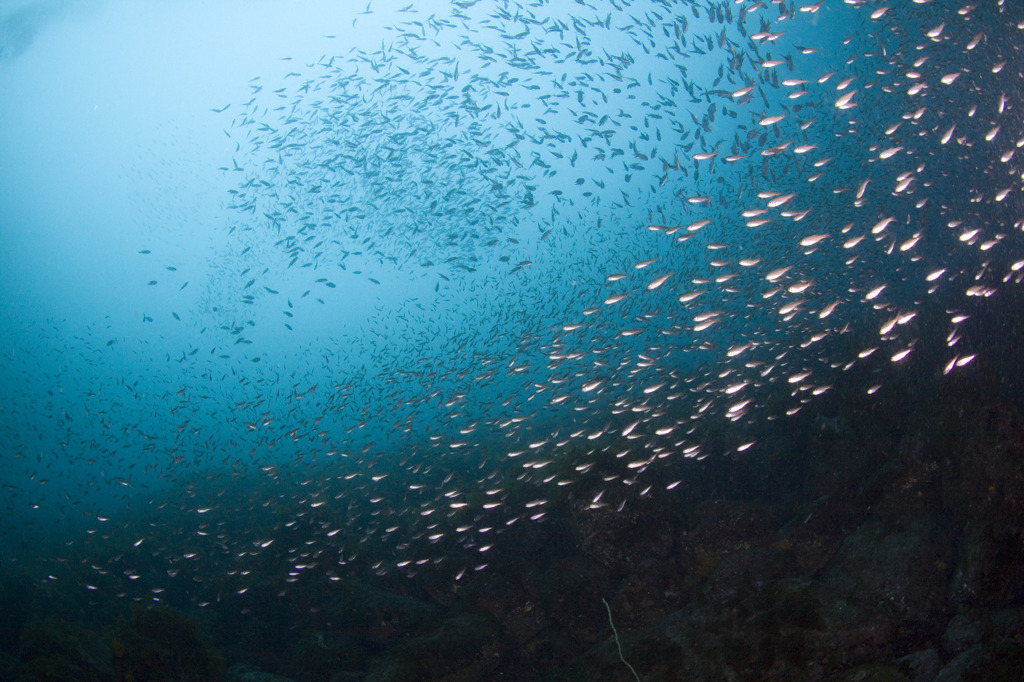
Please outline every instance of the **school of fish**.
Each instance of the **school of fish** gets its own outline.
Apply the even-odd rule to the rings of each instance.
[[[1012,0],[869,2],[865,0],[579,0],[575,3],[454,0],[445,14],[402,8],[376,52],[340,49],[312,63],[291,63],[282,82],[254,76],[249,101],[210,106],[236,151],[220,170],[232,179],[228,250],[217,253],[197,310],[155,313],[185,329],[182,346],[171,353],[141,332],[138,339],[109,339],[99,322],[84,335],[50,328],[3,352],[9,396],[2,436],[10,447],[4,513],[10,520],[45,511],[75,527],[68,560],[86,591],[156,601],[179,573],[247,592],[272,556],[285,581],[336,581],[355,565],[382,575],[483,570],[510,526],[545,522],[550,500],[587,485],[576,506],[622,510],[650,491],[674,489],[673,461],[738,453],[757,458],[758,439],[856,375],[860,391],[899,390],[867,380],[872,368],[909,362],[920,352],[940,359],[944,373],[970,371],[975,352],[959,341],[971,309],[1024,279],[1024,53],[1024,10]],[[139,285],[167,289],[169,300],[190,284],[155,249],[143,248],[154,276]],[[596,460],[617,461],[618,473],[588,480]],[[103,541],[124,546],[113,559],[89,560]],[[380,296],[356,325],[344,312]],[[64,580],[59,567],[46,564],[46,580]]]

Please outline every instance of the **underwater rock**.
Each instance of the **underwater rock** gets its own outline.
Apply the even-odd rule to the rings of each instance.
[[[620,511],[613,507],[581,508],[573,516],[570,522],[575,541],[586,555],[618,574],[624,574],[639,561],[646,557],[665,558],[673,549],[673,536],[676,532],[675,505],[663,504],[659,501],[641,499],[632,502]]]
[[[9,680],[14,680],[18,666],[18,661],[16,657],[6,652],[0,652],[0,680],[6,682]]]
[[[341,672],[333,674],[330,678],[328,682],[363,682],[365,675],[364,673],[352,672]]]
[[[770,543],[779,525],[766,506],[742,502],[715,500],[697,504],[688,516],[687,530],[682,531],[679,542],[682,568],[688,579],[700,583],[711,577],[723,559],[738,552],[744,552],[756,547],[762,547]]]
[[[959,558],[950,586],[949,598],[951,605],[963,607],[999,607],[1018,601],[1024,588],[1024,564],[1019,555],[1022,540],[1019,529],[1012,528],[988,518],[983,517],[968,521],[962,533],[959,548]]]
[[[69,680],[89,680],[100,682],[117,679],[112,663],[111,647],[97,634],[78,625],[55,617],[47,617],[29,622],[22,633],[20,658],[21,662],[15,679],[19,682],[63,682]]]
[[[241,664],[237,664],[230,667],[227,672],[227,682],[295,682],[290,678],[260,671],[252,667]]]
[[[974,646],[988,642],[1004,640],[1024,643],[1024,607],[1017,606],[996,612],[975,610],[958,614],[949,621],[941,639],[942,650],[949,657],[957,656]]]
[[[170,608],[162,606],[146,607],[132,604],[132,618],[130,622],[123,622],[118,628],[112,645],[115,664],[119,678],[125,680],[145,680],[153,682],[211,682],[225,678],[225,667],[223,659],[199,634],[197,624]]]
[[[440,615],[440,610],[433,604],[396,591],[381,589],[362,582],[355,582],[348,586],[325,606],[325,615],[338,631],[347,634],[365,646],[376,648],[393,644],[410,636],[421,634],[433,625]]]
[[[735,599],[723,600],[699,598],[654,626],[631,632],[618,631],[623,655],[645,680],[709,679],[774,680],[814,679],[829,671],[887,659],[886,648],[894,633],[875,610],[850,602],[815,581],[778,580],[737,592]],[[613,639],[609,637],[550,679],[613,681],[628,679]]]
[[[545,575],[525,570],[521,572],[496,573],[480,576],[482,583],[473,587],[475,594],[468,596],[475,608],[483,611],[501,624],[514,648],[520,648],[526,645],[545,629],[551,626],[551,621],[546,611],[546,599],[542,598],[541,591]]]
[[[868,664],[870,665],[862,665],[828,676],[824,682],[909,682],[907,677],[902,674],[896,669],[889,666]]]
[[[1024,668],[1024,651],[1021,647],[1006,641],[997,641],[974,646],[958,656],[945,666],[934,679],[934,682],[967,682],[975,680],[984,680],[994,682],[1021,680],[1021,672]]]
[[[877,501],[881,485],[872,478],[886,457],[884,441],[872,437],[871,431],[854,431],[851,437],[841,440],[814,438],[803,444],[806,454],[806,469],[791,476],[788,485],[799,485],[804,488],[801,503],[779,530],[774,539],[776,549],[789,551],[797,568],[792,575],[810,579],[824,570],[847,535],[854,531],[865,519],[869,507]]]
[[[951,618],[941,639],[942,649],[947,656],[952,657],[959,655],[972,646],[981,642],[983,636],[982,625],[977,617],[967,613],[960,613]]]
[[[581,604],[599,605],[602,597],[611,586],[611,581],[607,570],[599,564],[586,557],[571,557],[558,562],[546,572],[541,588],[541,593],[548,615],[555,627],[570,631],[578,629],[585,616]]]
[[[0,613],[4,614],[0,621],[0,651],[14,654],[18,653],[21,631],[29,617],[34,590],[34,586],[27,579],[3,578],[0,584]]]
[[[941,667],[942,661],[939,651],[934,648],[920,650],[897,659],[896,664],[907,676],[913,682],[931,682]]]
[[[784,546],[754,547],[733,552],[721,558],[705,584],[703,594],[706,598],[723,600],[733,598],[743,591],[749,591],[774,580],[794,577],[798,575],[792,552],[787,550]]]
[[[286,669],[300,679],[326,679],[340,670],[351,671],[366,671],[372,653],[352,635],[329,630],[308,632],[296,646],[292,647],[289,652],[289,659]]]
[[[376,659],[369,673],[365,678],[366,682],[395,682],[409,680],[446,679],[454,682],[487,679],[500,662],[498,654],[501,648],[501,638],[498,628],[489,620],[478,616],[462,615],[444,621],[431,633],[402,643]]]
[[[683,606],[688,597],[692,596],[692,590],[686,583],[686,576],[678,561],[673,558],[669,560],[645,560],[635,566],[633,571],[620,582],[615,596],[610,600],[612,608],[619,616],[618,622],[625,628],[647,627],[663,619]]]
[[[954,556],[952,543],[943,521],[930,516],[915,515],[911,516],[872,516],[845,540],[824,574],[824,582],[841,593],[890,610],[900,619],[912,620],[922,624],[932,621],[944,611],[946,587]]]
[[[1000,401],[988,401],[963,415],[964,432],[943,477],[943,499],[945,507],[961,527],[959,557],[950,587],[949,599],[952,605],[963,607],[1001,607],[1020,600],[1024,595],[1024,563],[1019,550],[1024,538],[1024,422],[1018,409]]]

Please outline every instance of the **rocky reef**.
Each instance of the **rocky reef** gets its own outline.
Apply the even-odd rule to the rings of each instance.
[[[385,682],[404,680],[631,680],[674,680],[935,681],[1020,680],[1024,664],[1024,411],[999,362],[1015,367],[1010,349],[954,379],[913,369],[879,378],[901,388],[882,397],[836,388],[831,398],[761,434],[756,454],[715,452],[709,437],[709,457],[672,463],[677,488],[654,487],[620,507],[588,504],[620,464],[610,455],[560,497],[549,501],[545,522],[515,524],[488,556],[488,567],[454,580],[447,572],[424,568],[412,576],[355,571],[330,587],[296,582],[283,597],[272,573],[241,596],[220,603],[132,604],[94,610],[53,586],[10,571],[0,592],[0,680],[181,680]]]

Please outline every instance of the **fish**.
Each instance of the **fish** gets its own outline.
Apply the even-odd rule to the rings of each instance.
[[[658,7],[641,15],[619,3],[597,3],[599,14],[571,16],[558,4],[506,5],[466,0],[424,19],[404,7],[377,49],[288,62],[288,75],[264,74],[237,85],[239,100],[213,109],[232,139],[209,176],[229,187],[216,245],[191,264],[169,254],[157,281],[141,258],[129,333],[97,326],[83,334],[28,328],[6,352],[39,368],[9,384],[18,411],[1,434],[18,451],[50,434],[86,434],[98,465],[61,461],[74,476],[131,501],[82,519],[89,532],[69,540],[77,558],[144,540],[147,570],[110,557],[61,566],[81,583],[141,600],[166,599],[167,569],[196,577],[181,598],[216,609],[215,584],[230,580],[236,598],[358,576],[408,576],[437,572],[467,583],[503,552],[516,552],[515,534],[562,511],[642,514],[643,490],[680,495],[680,461],[737,452],[756,458],[771,432],[831,401],[844,383],[862,381],[861,394],[897,389],[873,377],[933,357],[944,374],[969,373],[982,364],[968,313],[1021,282],[1024,258],[1011,207],[1019,194],[1020,131],[1014,98],[1015,22],[977,3],[803,4],[717,3]],[[131,515],[160,507],[187,512],[187,523],[157,514],[151,527]],[[82,505],[97,496],[84,485],[68,492]],[[822,20],[841,24],[845,40],[819,29]],[[921,331],[925,318],[943,319],[941,334]],[[63,397],[41,389],[59,375]],[[37,466],[18,460],[22,473],[42,475]]]

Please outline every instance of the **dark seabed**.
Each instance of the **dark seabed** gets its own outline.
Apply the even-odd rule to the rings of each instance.
[[[953,681],[1024,679],[1024,332],[1024,5],[1018,0],[588,0],[383,2],[20,0],[0,6],[0,681],[664,680]]]

